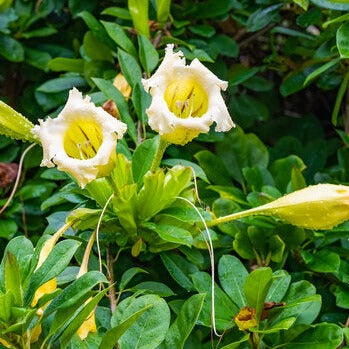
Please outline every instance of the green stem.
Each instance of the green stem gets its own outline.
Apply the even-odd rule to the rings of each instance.
[[[259,207],[255,208],[253,208],[248,210],[235,213],[217,218],[207,222],[207,226],[210,227],[216,226],[220,224],[227,223],[233,221],[250,216],[256,215],[259,214],[263,214]]]
[[[150,170],[153,172],[155,172],[159,167],[164,154],[169,144],[167,141],[166,141],[160,136],[159,144],[154,158]]]

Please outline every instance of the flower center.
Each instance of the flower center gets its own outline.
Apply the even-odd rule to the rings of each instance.
[[[76,121],[71,123],[65,134],[64,139],[64,148],[67,155],[73,158],[84,160],[92,158],[95,156],[103,141],[103,136],[101,130],[99,126],[96,122],[92,121]]]
[[[184,80],[176,80],[170,83],[167,87],[164,96],[166,102],[170,111],[174,113],[177,117],[181,118],[196,117],[200,117],[205,114],[208,108],[208,98],[206,93],[202,86],[192,79],[188,79]]]

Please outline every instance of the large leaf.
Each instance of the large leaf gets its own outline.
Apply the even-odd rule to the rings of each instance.
[[[198,294],[192,296],[185,301],[180,310],[177,317],[170,327],[166,335],[165,340],[161,348],[168,349],[182,349],[184,345],[186,340],[190,334],[195,325],[201,311],[205,297],[205,294]]]
[[[343,340],[342,330],[338,325],[332,324],[323,323],[315,326],[305,331],[298,336],[289,343],[285,344],[282,348],[291,349],[295,348],[300,349],[335,349],[339,347]]]
[[[222,290],[216,283],[215,285],[215,316],[216,326],[218,330],[225,330],[233,326],[232,320],[238,311],[238,309],[226,294]],[[206,326],[211,327],[212,302],[211,283],[211,279],[210,275],[204,272],[198,272],[192,275],[192,279],[195,289],[200,293],[206,293],[206,295],[201,313],[200,314],[199,321]]]
[[[274,324],[284,319],[292,317],[296,317],[296,321],[295,324],[311,324],[315,320],[319,313],[321,306],[321,296],[316,294],[316,290],[314,286],[307,281],[303,280],[292,284],[283,300],[286,304],[281,313],[273,321]]]
[[[178,284],[185,289],[189,291],[194,289],[193,283],[190,278],[190,274],[198,272],[199,270],[196,265],[189,262],[184,258],[177,254],[173,252],[167,252],[159,254],[167,270]]]
[[[139,310],[133,314],[128,317],[128,318],[118,325],[109,330],[105,333],[99,346],[100,349],[110,349],[114,348],[120,338],[133,324],[142,314],[150,308],[151,308],[151,304]]]
[[[330,9],[345,11],[349,10],[349,2],[348,4],[347,0],[311,0],[314,4],[318,5],[318,6]]]
[[[219,280],[221,285],[223,289],[235,304],[240,308],[246,305],[246,298],[243,291],[243,286],[246,280],[248,273],[246,269],[240,260],[234,256],[228,255],[223,255],[219,261],[218,268]]]
[[[147,306],[152,306],[142,314],[121,337],[119,341],[120,346],[125,349],[155,349],[164,339],[170,323],[170,311],[166,302],[158,296],[154,295],[145,295],[138,298],[130,297],[121,302],[114,313],[111,320],[111,325],[114,327],[122,323],[133,314]]]
[[[256,317],[258,321],[260,318],[265,300],[272,282],[272,270],[269,268],[260,268],[250,273],[246,279],[244,286],[244,292],[247,300],[247,304],[251,307],[256,309]]]

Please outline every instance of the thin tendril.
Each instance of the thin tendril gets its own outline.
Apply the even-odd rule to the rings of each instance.
[[[99,232],[102,219],[106,209],[111,199],[113,198],[114,194],[112,194],[108,199],[106,203],[103,208],[97,224],[96,231],[96,241],[98,254],[99,264],[99,269],[102,274],[102,261],[100,248],[99,239]]]
[[[221,335],[217,333],[215,317],[215,283],[214,278],[215,280],[214,263],[214,251],[211,236],[205,220],[196,206],[187,199],[182,197],[177,197],[177,198],[185,201],[191,205],[198,214],[204,225],[206,232],[208,240],[208,242],[203,232],[201,232],[208,248],[210,258],[211,266],[211,299],[212,297],[211,304],[211,318],[213,331],[216,336],[221,337]]]
[[[8,199],[0,211],[0,215],[2,214],[9,205],[11,202],[16,192],[19,182],[22,170],[23,162],[26,155],[36,144],[37,143],[33,143],[25,149],[25,150],[21,156],[19,164],[18,171],[15,183],[10,195]]]

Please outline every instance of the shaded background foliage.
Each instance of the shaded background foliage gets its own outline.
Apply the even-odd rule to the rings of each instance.
[[[157,9],[161,1],[149,1],[149,23],[145,9],[138,17],[132,17],[134,2],[118,1],[69,0],[17,1],[0,3],[0,63],[1,98],[33,121],[58,114],[66,100],[69,89],[74,86],[89,94],[96,104],[101,105],[108,99],[114,99],[120,105],[110,82],[121,70],[133,88],[132,99],[127,103],[131,113],[121,113],[121,118],[131,114],[135,125],[129,133],[128,143],[132,150],[136,138],[151,138],[153,134],[146,126],[145,108],[149,103],[149,97],[140,86],[141,70],[146,77],[155,69],[167,43],[175,43],[183,52],[188,60],[198,58],[230,85],[225,97],[230,113],[239,127],[228,134],[218,134],[213,131],[182,147],[171,146],[166,153],[165,165],[172,166],[180,159],[196,163],[200,199],[218,216],[262,204],[310,184],[325,182],[349,184],[349,95],[348,91],[349,25],[349,5],[344,2],[327,0],[308,0],[280,1],[268,0],[172,1],[169,17]],[[241,222],[222,225],[213,233],[217,262],[224,253],[239,256],[249,270],[270,265],[274,271],[285,269],[292,277],[292,282],[311,281],[322,298],[321,312],[310,321],[346,324],[349,305],[348,224],[321,233],[282,225],[271,219],[253,218]],[[26,159],[20,188],[8,210],[0,218],[0,244],[2,252],[9,239],[25,234],[34,242],[45,232],[53,232],[61,225],[68,211],[80,205],[89,206],[89,201],[65,174],[53,169],[39,168],[41,149],[34,149]],[[208,255],[201,250],[182,247],[176,252],[162,252],[161,256],[146,252],[135,259],[130,258],[128,251],[121,252],[115,271],[115,280],[119,280],[127,269],[135,266],[147,269],[151,277],[136,275],[137,282],[152,280],[166,284],[171,290],[163,289],[161,296],[186,295],[185,290],[205,292],[204,272],[208,270]],[[0,162],[8,163],[17,162],[26,145],[0,137]],[[209,344],[207,328],[199,327],[185,346],[192,348]],[[192,281],[172,270],[174,264],[188,274],[198,273]],[[10,183],[0,188],[1,204],[5,202],[11,187]],[[235,333],[227,335],[226,344],[237,339]],[[314,293],[309,285],[302,284],[304,293]],[[180,308],[175,298],[170,305],[175,312]],[[209,326],[209,319],[200,317],[201,324]],[[83,250],[78,249],[76,259],[80,262]],[[95,256],[90,268],[98,268]],[[148,1],[139,1],[144,10]],[[108,244],[108,233],[101,241]],[[221,287],[229,294],[223,282],[220,278]],[[152,50],[149,38],[157,50]],[[112,254],[118,253],[114,245]],[[164,266],[160,271],[157,263]]]

